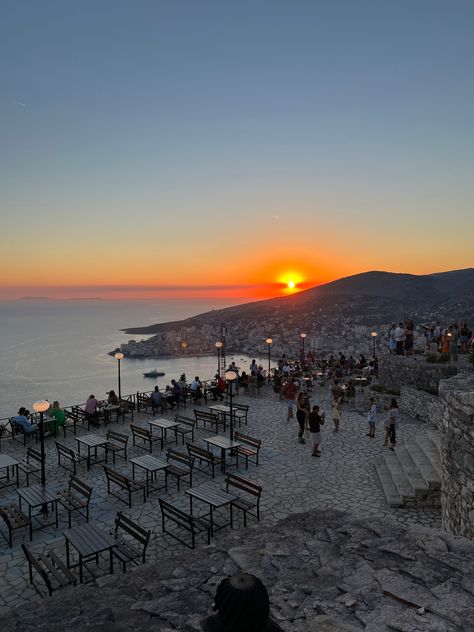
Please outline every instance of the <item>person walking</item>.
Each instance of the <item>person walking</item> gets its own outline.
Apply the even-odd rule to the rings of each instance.
[[[296,405],[297,403],[297,411],[296,415],[299,428],[298,429],[298,443],[305,443],[305,439],[303,437],[310,410],[310,406],[309,399],[306,393],[300,392],[298,394]]]
[[[319,446],[321,442],[320,433],[321,425],[324,425],[325,417],[324,411],[322,414],[319,414],[320,408],[318,405],[314,405],[311,412],[309,414],[309,424],[312,442],[312,456],[320,457],[321,453]]]
[[[341,419],[341,410],[342,398],[338,396],[334,396],[332,404],[332,414],[334,426],[334,432],[339,432],[339,427]]]
[[[368,414],[367,415],[369,430],[367,436],[374,438],[375,436],[375,424],[377,409],[374,398],[371,397],[369,400]]]

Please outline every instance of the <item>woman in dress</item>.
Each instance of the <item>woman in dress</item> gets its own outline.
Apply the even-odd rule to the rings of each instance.
[[[65,411],[61,407],[58,401],[54,401],[50,411],[51,416],[55,419],[53,431],[56,436],[58,428],[64,426],[66,418]]]

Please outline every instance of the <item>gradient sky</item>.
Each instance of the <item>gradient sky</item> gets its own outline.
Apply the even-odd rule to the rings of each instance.
[[[277,295],[291,275],[305,287],[370,269],[423,273],[473,266],[474,136],[474,2],[470,0],[168,0],[3,0],[0,5],[0,299],[32,294],[71,296],[180,296],[203,295],[248,297]]]

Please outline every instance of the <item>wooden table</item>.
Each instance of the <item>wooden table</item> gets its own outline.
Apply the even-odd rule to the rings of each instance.
[[[105,450],[105,446],[108,442],[107,438],[92,434],[80,436],[76,437],[79,455],[81,448],[81,444],[86,445],[88,453],[87,460],[87,469],[90,470],[91,460],[91,449],[94,449],[94,462],[96,463],[100,462],[97,456],[97,448],[101,447]],[[105,456],[103,460],[105,463]]]
[[[207,444],[209,451],[209,444],[221,448],[221,471],[225,474],[226,456],[227,451],[237,450],[242,444],[224,436],[218,435],[212,437],[203,439]],[[238,455],[236,451],[236,466],[238,466]]]
[[[119,415],[122,410],[120,405],[115,405],[112,404],[108,405],[104,405],[100,410],[102,411],[104,418],[104,425],[107,425],[107,423],[112,421],[112,415],[115,411],[116,415],[116,420],[118,423]]]
[[[164,444],[167,438],[167,430],[173,429],[175,434],[175,443],[178,444],[177,431],[177,427],[180,423],[163,418],[156,418],[148,422],[150,426],[150,431],[152,432],[154,427],[160,428],[161,433],[161,437],[160,441],[161,445],[161,450],[163,450]]]
[[[79,575],[80,583],[83,583],[83,569],[88,559],[94,557],[97,559],[100,553],[109,551],[109,569],[111,574],[113,574],[113,549],[117,542],[112,535],[102,531],[95,526],[86,523],[72,528],[65,531],[64,534],[66,541],[66,559],[68,568],[75,566],[71,564],[70,547],[72,546],[77,552],[79,556]]]
[[[14,458],[6,454],[0,454],[0,470],[6,470],[6,476],[0,478],[0,490],[16,484],[17,488],[19,485],[19,477],[18,466],[19,462]],[[14,480],[10,483],[10,472]]]
[[[32,509],[39,507],[42,507],[42,512],[46,517],[48,514],[48,505],[51,505],[51,509],[54,509],[55,517],[55,522],[43,523],[36,527],[36,529],[41,529],[54,524],[58,529],[58,508],[57,510],[58,497],[57,492],[50,489],[47,486],[37,485],[17,489],[17,493],[19,497],[20,510],[22,507],[22,501],[25,501],[28,506],[28,513],[30,520],[30,539],[32,538],[33,524],[33,518],[36,518],[39,523],[38,514],[32,516]]]
[[[149,484],[155,480],[158,471],[167,469],[169,467],[169,463],[161,459],[155,457],[150,454],[140,456],[129,460],[132,464],[132,476],[135,481],[135,466],[145,470],[146,474],[146,492],[149,496],[151,485]],[[164,488],[167,490],[166,478]],[[155,487],[152,489],[163,489],[163,487],[159,488]]]
[[[209,506],[209,513],[210,531],[212,536],[214,532],[227,526],[233,527],[232,510],[229,503],[236,498],[236,496],[217,488],[204,485],[199,487],[187,489],[185,493],[189,495],[190,503],[190,512],[193,516],[193,499],[199,500],[205,503]],[[230,506],[230,519],[229,522],[219,525],[214,525],[214,509]]]

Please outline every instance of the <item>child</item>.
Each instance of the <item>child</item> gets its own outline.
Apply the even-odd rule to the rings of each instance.
[[[369,405],[367,419],[368,419],[369,431],[367,434],[368,437],[375,438],[375,421],[377,409],[374,398],[372,396],[369,400]]]
[[[319,406],[314,405],[312,410],[309,415],[309,423],[310,431],[313,443],[312,452],[312,456],[320,457],[321,453],[319,449],[320,441],[320,426],[324,424],[325,416],[324,411],[320,416],[319,411]]]

